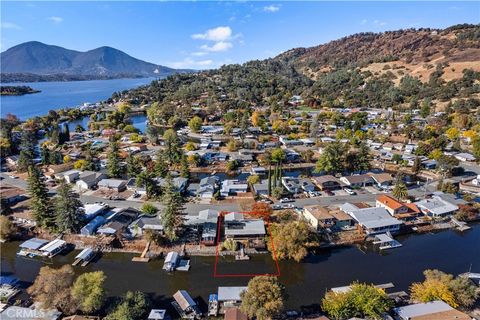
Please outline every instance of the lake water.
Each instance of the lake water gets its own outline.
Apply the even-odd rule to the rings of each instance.
[[[423,280],[422,270],[434,268],[453,274],[458,274],[469,271],[480,272],[480,224],[476,224],[471,229],[463,233],[450,230],[440,232],[397,237],[403,247],[380,253],[374,250],[357,247],[347,247],[321,250],[308,256],[302,264],[284,260],[279,264],[281,275],[279,279],[286,287],[287,299],[286,304],[287,308],[306,312],[318,310],[320,301],[326,290],[334,287],[347,285],[355,280],[377,284],[392,282],[397,286],[392,291],[408,290],[410,283]],[[132,254],[106,253],[96,262],[91,264],[85,268],[75,267],[77,273],[99,270],[103,270],[107,276],[106,287],[110,296],[122,295],[128,290],[141,290],[154,298],[156,307],[169,307],[169,302],[173,293],[180,289],[186,289],[194,297],[204,302],[208,300],[208,294],[217,292],[218,286],[242,286],[247,285],[249,278],[240,277],[224,278],[213,278],[215,257],[191,257],[191,271],[168,274],[162,270],[163,260],[158,260],[147,263],[131,262]],[[3,274],[13,274],[23,281],[32,282],[43,264],[35,260],[29,260],[15,256],[19,242],[2,244],[1,270]],[[269,254],[255,255],[251,261],[236,262],[226,258],[219,258],[218,273],[261,273],[274,273],[274,264]],[[57,267],[72,263],[77,251],[61,256],[53,258],[53,265]]]
[[[155,78],[141,78],[137,79],[124,79],[102,80],[83,81],[61,82],[12,83],[10,84],[6,83],[1,85],[25,85],[41,91],[40,93],[30,94],[19,96],[0,96],[2,118],[8,113],[16,114],[21,120],[25,120],[31,117],[43,115],[47,114],[49,110],[78,106],[86,102],[93,103],[108,99],[115,92],[133,88],[143,85],[149,84]]]

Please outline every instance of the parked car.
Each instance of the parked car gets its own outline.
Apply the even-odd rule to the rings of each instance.
[[[350,195],[356,195],[356,192],[353,190],[349,188],[344,188],[342,189]]]
[[[9,175],[9,178],[14,179],[18,179],[18,177],[13,175]]]
[[[294,202],[294,199],[288,198],[283,198],[279,200],[281,204],[282,203],[285,203]]]

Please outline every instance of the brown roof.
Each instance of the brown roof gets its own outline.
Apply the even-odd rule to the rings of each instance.
[[[389,181],[393,181],[393,177],[390,174],[386,173],[378,173],[376,174],[370,174],[371,177],[375,179],[378,183],[381,183]]]
[[[22,189],[9,185],[3,183],[1,184],[0,185],[0,198],[4,199],[8,199],[14,197],[25,194],[25,190],[24,192]]]
[[[354,184],[359,183],[363,183],[367,181],[372,179],[370,175],[364,174],[360,175],[356,175],[348,176],[341,177]]]
[[[420,316],[412,317],[411,320],[471,320],[471,318],[466,314],[458,310],[454,309],[450,310],[434,313],[429,314]]]
[[[242,312],[241,312],[239,308],[233,307],[235,308],[230,308],[226,309],[224,317],[224,320],[248,320],[248,317]]]
[[[321,176],[311,178],[316,182],[316,183],[321,184],[326,182],[333,181],[339,184],[340,184],[340,181],[335,177],[331,175],[325,175]]]
[[[336,220],[341,221],[345,221],[352,220],[352,217],[346,213],[340,210],[334,210],[329,212]]]
[[[320,220],[327,219],[331,219],[332,217],[332,215],[330,214],[328,209],[319,205],[311,205],[309,206],[305,206],[304,209],[309,211],[316,219]]]

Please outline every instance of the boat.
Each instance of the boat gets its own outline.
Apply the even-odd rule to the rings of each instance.
[[[189,271],[190,267],[190,260],[186,259],[181,259],[179,253],[174,251],[170,251],[167,255],[164,262],[163,269],[167,271],[168,272],[172,272],[176,270],[179,271]]]
[[[238,254],[235,255],[235,260],[240,261],[250,260],[250,257],[247,255],[246,255],[243,247],[241,247]]]
[[[97,252],[92,249],[91,247],[88,247],[84,249],[75,257],[75,261],[72,264],[72,266],[75,266],[79,264],[83,267],[87,266],[95,257],[97,253]]]
[[[67,245],[66,241],[59,239],[55,239],[39,249],[41,251],[43,256],[46,257],[51,258],[62,252],[66,247]]]
[[[42,252],[40,250],[46,246],[49,243],[48,240],[41,239],[37,238],[32,238],[20,244],[19,248],[20,248],[19,252],[17,254],[18,256],[32,258],[38,256],[42,256]]]
[[[218,298],[217,294],[211,294],[209,295],[208,312],[208,316],[218,316],[219,306],[218,302]]]

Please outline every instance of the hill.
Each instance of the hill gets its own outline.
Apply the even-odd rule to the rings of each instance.
[[[166,76],[182,70],[177,70],[163,66],[150,63],[134,58],[123,52],[114,48],[108,47],[101,47],[85,52],[66,49],[62,47],[44,44],[44,43],[33,41],[20,44],[9,49],[1,53],[2,76],[10,80],[18,80],[23,78],[28,80],[43,79],[50,80],[61,79],[59,80],[102,78]]]
[[[171,116],[173,104],[185,111],[185,107],[196,105],[207,106],[209,111],[219,110],[223,113],[230,108],[248,108],[253,105],[270,105],[273,111],[282,109],[293,95],[301,95],[309,108],[340,107],[418,108],[421,102],[431,103],[440,110],[448,104],[463,99],[478,99],[480,94],[480,25],[459,25],[444,29],[413,29],[376,33],[360,33],[314,47],[292,49],[273,58],[259,61],[252,61],[239,65],[227,65],[215,70],[204,71],[193,74],[173,75],[164,80],[154,81],[151,85],[127,92],[120,98],[129,99],[138,103],[158,103],[154,105],[159,111],[159,119]]]

